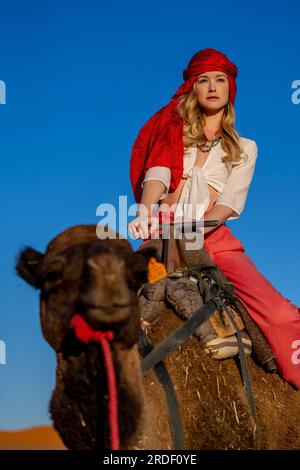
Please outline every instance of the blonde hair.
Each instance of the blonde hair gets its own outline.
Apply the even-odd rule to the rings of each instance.
[[[183,134],[184,147],[187,148],[198,143],[206,139],[203,129],[204,122],[204,118],[202,113],[193,87],[192,86],[191,90],[182,97],[177,107],[177,113],[181,116],[184,121]],[[240,135],[235,129],[235,111],[232,103],[230,97],[224,109],[224,111],[221,122],[219,134],[221,138],[221,145],[226,154],[222,159],[223,162],[227,162],[232,164],[239,163],[243,152],[246,155],[240,145]]]

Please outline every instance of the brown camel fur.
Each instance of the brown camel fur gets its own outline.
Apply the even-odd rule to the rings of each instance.
[[[172,445],[164,393],[153,372],[148,372],[143,378],[140,372],[140,358],[136,345],[141,324],[136,292],[147,279],[147,262],[154,250],[150,248],[135,254],[128,241],[117,235],[116,239],[100,240],[96,235],[96,228],[93,224],[73,227],[61,233],[50,242],[44,255],[29,247],[21,252],[17,265],[17,273],[30,284],[41,290],[40,303],[41,326],[44,337],[57,353],[56,384],[50,404],[50,412],[55,427],[68,449],[109,449],[107,417],[107,391],[101,351],[98,345],[92,343],[85,345],[76,339],[70,326],[71,317],[76,313],[82,314],[88,323],[95,329],[113,329],[118,337],[113,343],[113,357],[117,372],[119,407],[119,423],[122,449],[171,449]],[[175,387],[180,406],[186,449],[255,449],[253,426],[238,367],[236,360],[216,361],[208,356],[194,336],[167,359],[166,363]],[[295,449],[300,447],[300,394],[275,374],[267,374],[249,358],[248,363],[251,376],[261,438],[260,449]],[[147,324],[147,331],[154,342],[159,342],[182,322],[167,308],[155,321]]]

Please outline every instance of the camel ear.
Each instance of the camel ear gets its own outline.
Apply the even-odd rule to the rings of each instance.
[[[41,278],[39,274],[41,264],[44,259],[44,254],[37,251],[32,248],[28,247],[22,251],[17,259],[16,267],[16,271],[19,276],[27,282],[36,288],[42,288],[42,282]]]

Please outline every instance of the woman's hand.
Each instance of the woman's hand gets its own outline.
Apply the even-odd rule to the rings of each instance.
[[[138,206],[139,209],[137,213],[137,217],[128,224],[128,231],[132,239],[136,239],[140,238],[145,239],[150,238],[158,238],[159,236],[158,230],[159,226],[158,212],[157,205],[158,207],[158,202],[164,191],[167,191],[165,184],[157,180],[149,180],[144,182],[142,195],[140,204]]]
[[[159,222],[158,216],[153,215],[149,217],[148,213],[141,213],[128,224],[128,232],[133,239],[148,239],[152,234],[154,239],[158,234]]]

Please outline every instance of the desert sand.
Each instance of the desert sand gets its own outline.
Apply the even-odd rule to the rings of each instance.
[[[36,427],[11,431],[0,430],[0,450],[66,450],[66,449],[59,436],[52,426],[40,426]]]

